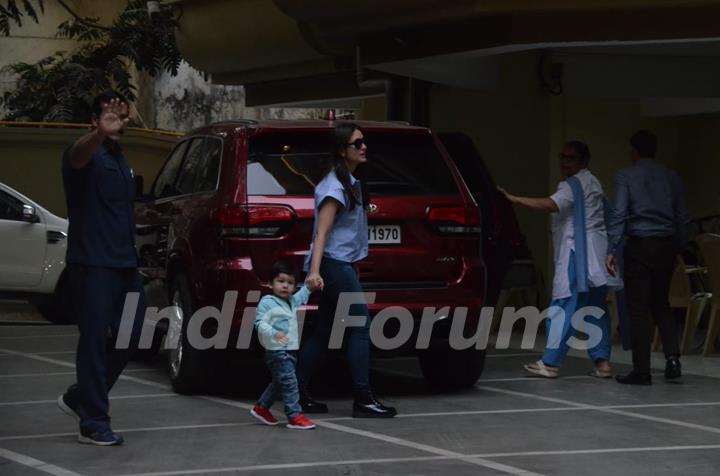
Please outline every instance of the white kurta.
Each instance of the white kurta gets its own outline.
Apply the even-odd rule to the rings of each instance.
[[[598,287],[608,284],[608,275],[606,269],[607,245],[607,236],[604,215],[604,194],[601,184],[588,169],[583,169],[574,176],[580,181],[584,194],[586,220],[589,286]],[[571,186],[565,181],[561,181],[556,192],[550,197],[558,206],[560,212],[552,214],[551,221],[552,234],[553,238],[555,271],[553,282],[553,299],[563,299],[571,296],[568,268],[571,251],[575,251],[574,226],[574,198]]]

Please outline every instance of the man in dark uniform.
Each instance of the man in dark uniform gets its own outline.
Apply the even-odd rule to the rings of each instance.
[[[657,324],[666,358],[665,379],[670,380],[681,378],[680,352],[677,331],[668,299],[669,290],[677,256],[686,245],[689,219],[683,186],[679,176],[654,160],[657,144],[656,136],[648,131],[642,130],[635,133],[630,140],[632,166],[618,171],[615,181],[615,205],[608,230],[610,254],[608,258],[608,270],[613,275],[617,269],[615,255],[624,235],[628,237],[624,247],[624,276],[629,315],[632,348],[633,370],[629,375],[615,377],[621,384],[651,385],[650,362],[651,314]]]
[[[123,438],[110,429],[108,393],[125,367],[137,342],[144,314],[144,295],[138,271],[134,240],[135,231],[133,207],[135,188],[132,172],[118,144],[128,122],[128,107],[124,97],[113,91],[106,91],[93,100],[92,131],[79,139],[64,152],[62,170],[69,220],[67,263],[66,269],[71,310],[77,320],[80,333],[76,358],[77,382],[58,398],[58,406],[80,423],[79,442],[105,446],[122,444]],[[123,317],[126,299],[129,305]]]

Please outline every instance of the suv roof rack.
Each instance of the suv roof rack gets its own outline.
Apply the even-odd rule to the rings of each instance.
[[[258,121],[250,119],[238,119],[234,120],[227,120],[210,123],[209,126],[227,125],[231,125],[235,124],[240,125],[257,125]]]

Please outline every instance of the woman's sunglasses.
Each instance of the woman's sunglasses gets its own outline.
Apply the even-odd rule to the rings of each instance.
[[[364,138],[359,138],[354,141],[347,144],[348,148],[350,146],[354,146],[357,150],[361,150],[363,146],[365,143]]]

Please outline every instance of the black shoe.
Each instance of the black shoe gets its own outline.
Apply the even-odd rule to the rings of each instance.
[[[618,375],[616,377],[617,382],[623,384],[648,386],[652,385],[652,378],[650,374],[640,373],[636,373],[634,370],[627,375],[624,376]]]
[[[328,406],[324,403],[319,402],[312,399],[304,386],[300,386],[299,391],[300,400],[300,404],[304,413],[311,414],[315,414],[328,413]]]
[[[681,378],[682,374],[682,367],[680,361],[678,357],[671,357],[667,359],[665,370],[665,378],[668,380],[672,380]]]
[[[358,398],[356,397],[353,404],[353,418],[391,418],[397,415],[397,410],[393,407],[388,407],[379,402],[369,391],[367,393]]]

